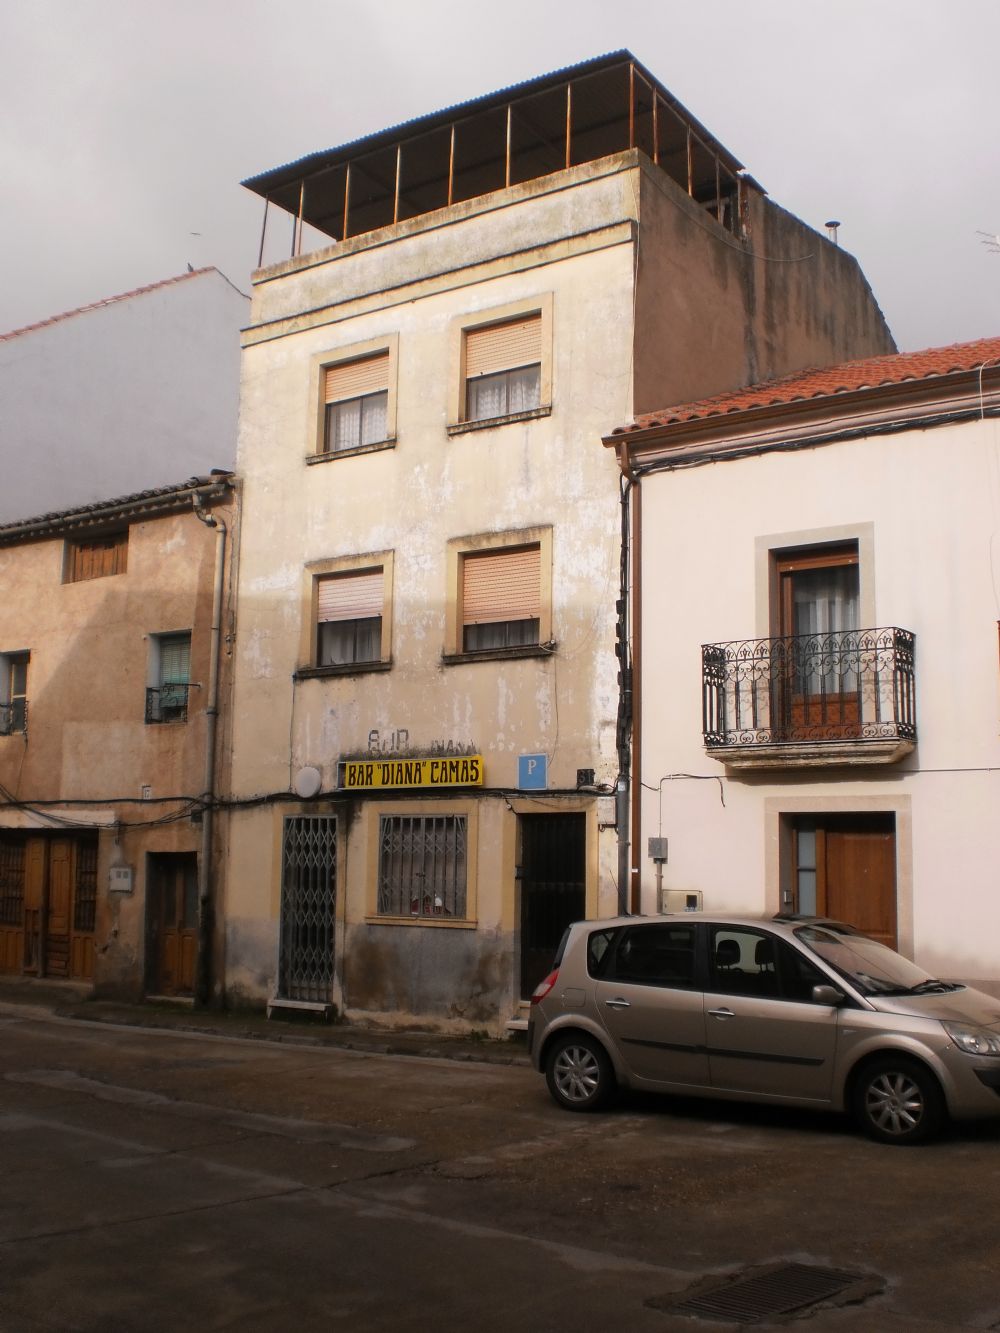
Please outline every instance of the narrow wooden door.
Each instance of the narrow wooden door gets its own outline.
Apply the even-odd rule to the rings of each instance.
[[[151,870],[149,908],[152,928],[151,943],[153,963],[149,985],[155,993],[166,995],[185,995],[193,993],[197,952],[198,921],[197,857],[195,853],[159,854],[151,858]]]
[[[45,974],[54,977],[68,977],[70,970],[70,929],[73,893],[74,847],[72,839],[53,839],[49,845],[48,904],[45,949]]]
[[[0,972],[20,974],[23,970],[25,957],[24,918],[25,900],[25,843],[22,837],[0,835]]]

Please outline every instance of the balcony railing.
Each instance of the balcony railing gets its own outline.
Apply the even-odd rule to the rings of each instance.
[[[146,689],[146,700],[145,719],[146,723],[162,723],[185,720],[188,714],[188,699],[190,687],[188,683],[173,683]]]
[[[27,728],[27,699],[19,698],[9,702],[0,704],[0,735],[10,735],[21,732],[25,732]]]
[[[911,748],[916,739],[914,657],[914,634],[895,627],[703,645],[703,733],[708,751],[739,750],[762,753],[769,747],[840,746],[855,749],[878,742],[905,743],[893,758]]]

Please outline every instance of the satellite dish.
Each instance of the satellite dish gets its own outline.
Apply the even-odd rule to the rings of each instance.
[[[297,795],[304,799],[312,798],[320,791],[322,784],[322,776],[320,770],[314,767],[308,766],[300,769],[295,778],[294,789]]]

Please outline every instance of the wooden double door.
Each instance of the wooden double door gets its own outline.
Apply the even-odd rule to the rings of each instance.
[[[83,980],[93,980],[97,892],[97,835],[55,836],[0,832],[0,972]]]

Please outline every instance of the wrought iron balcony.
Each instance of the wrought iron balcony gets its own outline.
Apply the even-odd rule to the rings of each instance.
[[[188,699],[190,687],[188,683],[172,683],[146,689],[146,699],[145,720],[147,724],[172,722],[185,720],[188,715]]]
[[[703,645],[703,732],[707,752],[734,767],[768,767],[839,763],[893,763],[912,750],[916,741],[914,656],[914,635],[895,627]]]
[[[27,731],[27,700],[23,698],[18,698],[10,702],[0,704],[0,735],[9,735]]]

